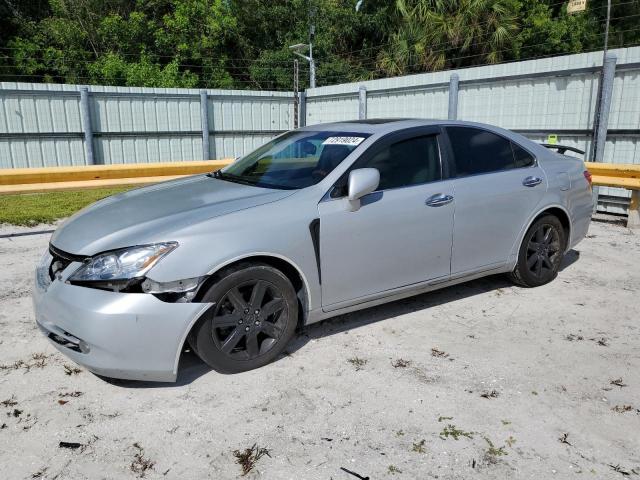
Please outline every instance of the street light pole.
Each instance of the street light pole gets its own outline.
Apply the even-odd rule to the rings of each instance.
[[[296,55],[304,59],[309,63],[310,71],[310,88],[315,88],[316,82],[315,62],[313,58],[313,47],[312,42],[308,44],[299,44],[293,45],[289,47],[293,52]],[[309,56],[299,52],[308,48],[309,50]]]
[[[315,61],[313,57],[313,45],[311,42],[309,45],[309,57],[310,79],[310,88],[315,88],[316,86],[316,80]]]
[[[299,70],[298,66],[299,62],[297,59],[294,59],[294,129],[297,129],[299,126]]]

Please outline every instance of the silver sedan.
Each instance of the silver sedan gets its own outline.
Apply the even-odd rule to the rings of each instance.
[[[263,366],[280,355],[298,326],[488,275],[506,273],[519,285],[535,288],[556,278],[563,255],[586,235],[592,208],[590,177],[580,159],[559,154],[508,130],[467,122],[392,119],[347,122],[312,126],[285,133],[220,171],[133,190],[100,201],[69,218],[52,236],[50,246],[36,269],[35,308],[37,324],[58,350],[97,374],[119,378],[164,381],[175,381],[181,352],[189,344],[202,360],[218,371],[238,372]]]

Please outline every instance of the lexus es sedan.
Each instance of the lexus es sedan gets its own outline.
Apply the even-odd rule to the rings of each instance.
[[[492,274],[507,273],[519,286],[536,287],[555,279],[564,254],[587,234],[592,207],[591,178],[580,159],[558,154],[515,133],[492,126],[466,122],[391,119],[358,121],[316,125],[287,132],[219,171],[161,183],[109,197],[78,212],[57,229],[36,270],[34,301],[37,324],[57,349],[92,372],[109,377],[158,381],[175,381],[181,352],[189,345],[201,359],[217,371],[231,373],[257,368],[277,358],[298,326]]]

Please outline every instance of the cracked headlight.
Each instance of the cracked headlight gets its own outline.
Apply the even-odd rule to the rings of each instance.
[[[87,259],[80,268],[73,273],[68,279],[69,283],[119,290],[129,287],[131,281],[142,278],[156,263],[178,246],[177,242],[168,242],[127,248],[101,253]]]

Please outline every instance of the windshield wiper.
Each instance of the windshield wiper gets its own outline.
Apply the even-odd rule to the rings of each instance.
[[[223,172],[219,170],[217,171],[211,172],[205,175],[214,178],[224,180],[231,182],[236,183],[263,188],[271,189],[288,190],[295,190],[299,187],[292,186],[272,184],[261,181],[262,180],[253,181],[241,176],[236,175]]]
[[[218,169],[217,171],[207,174],[207,176],[236,183],[254,186],[257,184],[242,177],[236,175],[225,173]]]

